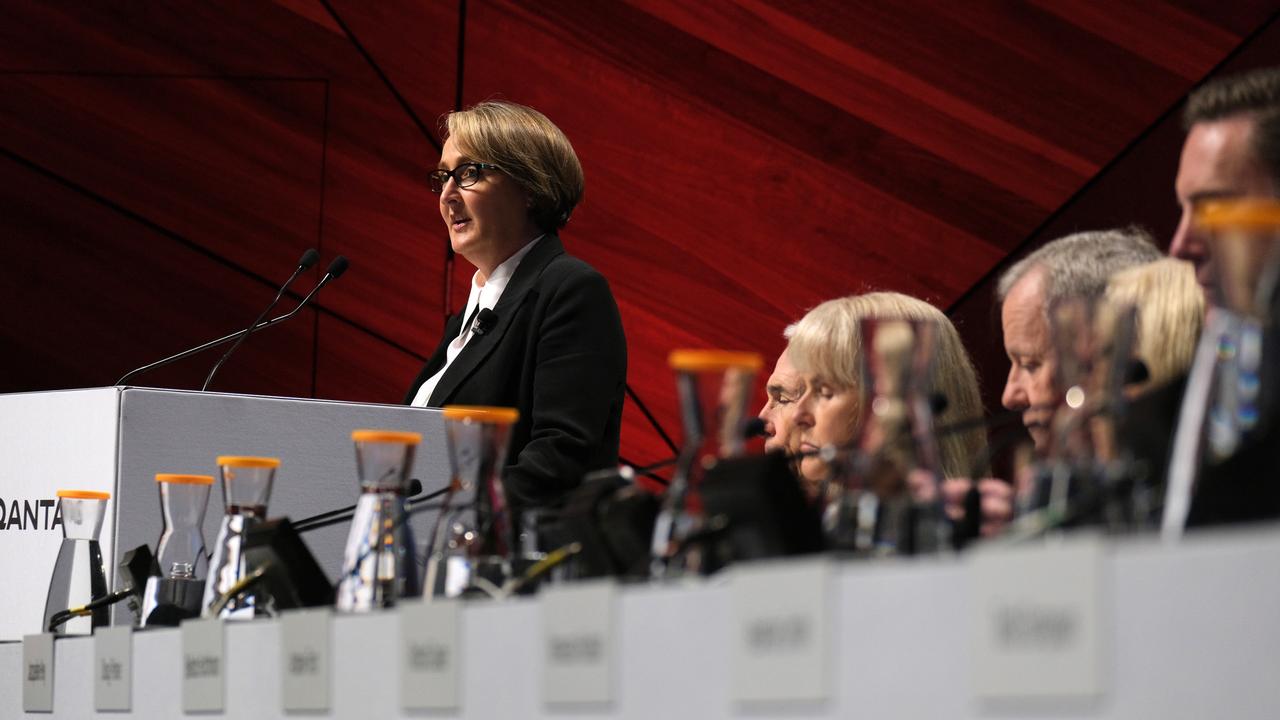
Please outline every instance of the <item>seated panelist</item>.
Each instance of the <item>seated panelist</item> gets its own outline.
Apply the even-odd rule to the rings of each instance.
[[[757,416],[763,421],[764,446],[765,452],[783,452],[796,456],[799,451],[796,429],[793,420],[796,402],[803,393],[803,384],[785,350],[778,357],[773,371],[766,381],[766,401]]]
[[[443,124],[444,145],[438,167],[427,175],[454,251],[476,267],[465,309],[447,321],[442,339],[409,389],[405,402],[414,406],[481,405],[515,407],[521,415],[513,430],[504,481],[512,503],[522,507],[556,504],[591,470],[617,465],[627,352],[620,316],[607,281],[598,271],[567,253],[556,232],[565,226],[585,187],[581,165],[566,135],[541,113],[515,103],[490,101],[448,115]]]
[[[861,377],[863,347],[858,323],[865,318],[933,321],[941,330],[930,385],[946,397],[946,404],[935,417],[936,428],[983,415],[976,372],[954,326],[940,310],[923,301],[895,292],[875,292],[827,301],[810,310],[793,328],[785,353],[800,377],[801,396],[795,401],[792,419],[801,452],[814,453],[826,445],[847,446],[858,439],[863,408],[872,398]],[[940,465],[946,480],[942,485],[948,514],[954,519],[962,517],[964,496],[972,486],[969,475],[986,449],[985,431],[980,427],[968,431],[949,433],[939,438]],[[996,534],[1008,520],[1012,511],[1012,489],[1007,482],[989,477],[978,482],[983,508],[983,535]],[[814,498],[831,471],[823,457],[811,453],[800,461],[799,472],[807,493]],[[928,501],[935,488],[912,485],[911,490],[918,501]]]
[[[1107,301],[1119,307],[1132,306],[1136,312],[1136,339],[1133,356],[1145,366],[1146,377],[1131,384],[1126,391],[1132,394],[1138,394],[1173,382],[1187,373],[1193,360],[1203,321],[1205,303],[1192,263],[1172,258],[1164,258],[1118,272],[1109,278],[1105,293]]]
[[[1135,334],[1132,355],[1141,368],[1124,388],[1127,406],[1116,428],[1118,442],[1146,468],[1141,476],[1162,494],[1176,422],[1179,415],[1188,372],[1192,363],[1203,324],[1205,300],[1192,263],[1174,258],[1163,258],[1116,272],[1108,281],[1105,293],[1106,300],[1118,309],[1133,308],[1135,312]]]
[[[1020,413],[1037,454],[1044,456],[1051,452],[1051,426],[1055,411],[1062,403],[1065,388],[1059,387],[1057,358],[1052,333],[1051,312],[1059,303],[1072,299],[1096,299],[1104,294],[1109,277],[1120,271],[1160,259],[1161,255],[1146,232],[1135,227],[1076,233],[1051,241],[1009,267],[998,280],[996,298],[1000,308],[1004,348],[1011,364],[1002,396],[1002,403],[1007,410]]]

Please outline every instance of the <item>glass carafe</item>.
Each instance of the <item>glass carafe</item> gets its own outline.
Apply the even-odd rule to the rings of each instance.
[[[1132,370],[1137,318],[1134,306],[1117,306],[1100,297],[1068,297],[1057,301],[1049,311],[1055,362],[1055,386],[1062,389],[1062,399],[1051,417],[1049,448],[1035,470],[1035,487],[1023,506],[1036,510],[1038,515],[1020,520],[1024,531],[1086,525],[1103,525],[1115,533],[1144,528],[1153,523],[1153,493],[1144,471],[1140,472],[1120,443],[1116,429],[1127,408],[1125,387]]]
[[[161,473],[155,475],[164,525],[157,547],[156,557],[161,576],[148,578],[143,605],[143,625],[147,624],[153,612],[163,606],[162,615],[175,619],[199,616],[209,558],[203,534],[203,524],[214,478],[207,475]]]
[[[212,610],[222,597],[248,576],[252,569],[245,566],[244,539],[248,529],[264,521],[274,475],[280,464],[280,459],[265,457],[221,456],[216,459],[220,469],[225,511],[213,549],[202,605],[204,615],[236,619],[246,619],[271,614],[271,609],[265,606],[268,597],[252,588],[228,599],[215,614]]]
[[[856,438],[851,449],[831,448],[823,449],[831,457],[829,481],[818,497],[823,505],[823,525],[831,548],[861,555],[914,554],[939,551],[950,546],[951,526],[943,509],[941,459],[934,428],[934,367],[940,329],[935,321],[867,318],[859,321],[862,396]]]
[[[419,433],[382,430],[356,430],[352,434],[355,447],[361,494],[357,503],[346,545],[342,572],[337,591],[336,607],[341,611],[358,612],[394,605],[398,598],[418,595],[421,591],[411,529],[407,521],[406,495],[416,449],[422,440]]]
[[[676,374],[683,432],[682,443],[671,483],[656,521],[651,551],[652,559],[651,574],[656,578],[714,571],[704,564],[705,555],[697,545],[689,543],[703,530],[703,514],[699,486],[706,471],[719,459],[740,456],[745,448],[745,430],[752,417],[746,408],[755,379],[763,364],[760,354],[712,350],[676,350],[669,355],[669,364]]]
[[[427,597],[454,597],[481,590],[494,595],[512,578],[512,564],[515,542],[511,513],[502,481],[502,474],[509,446],[512,426],[520,416],[514,408],[448,406],[443,409],[452,480],[427,548],[428,561],[424,593]]]
[[[1204,203],[1193,219],[1195,231],[1204,235],[1208,245],[1214,286],[1209,294],[1206,321],[1188,379],[1175,435],[1162,523],[1162,535],[1167,539],[1178,539],[1186,523],[1193,494],[1202,476],[1211,473],[1237,477],[1254,474],[1255,470],[1228,465],[1234,458],[1265,457],[1267,443],[1275,436],[1280,418],[1280,359],[1278,355],[1277,306],[1280,301],[1280,200],[1255,198]]]
[[[50,620],[61,611],[82,606],[107,595],[107,581],[99,542],[99,538],[110,494],[105,492],[78,490],[58,490],[59,508],[63,529],[63,536],[50,582],[41,631],[48,631]],[[69,635],[92,635],[93,628],[109,625],[109,607],[104,607],[93,611],[90,615],[75,617],[60,625],[54,632]]]

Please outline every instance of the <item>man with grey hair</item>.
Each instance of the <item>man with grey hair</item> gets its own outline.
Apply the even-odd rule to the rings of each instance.
[[[1052,343],[1049,310],[1058,301],[1070,297],[1095,298],[1103,295],[1109,277],[1117,271],[1159,259],[1161,255],[1146,232],[1136,227],[1077,233],[1050,242],[1013,265],[999,278],[996,297],[1000,304],[1004,344],[1011,366],[1002,397],[1002,405],[1010,411],[1019,411],[1038,453],[1048,449],[1050,420],[1061,399],[1062,390],[1056,384],[1056,359]]]
[[[1280,66],[1215,80],[1195,90],[1188,98],[1183,120],[1188,133],[1181,154],[1174,190],[1183,213],[1169,249],[1169,255],[1194,263],[1201,287],[1208,291],[1213,282],[1209,248],[1205,239],[1196,232],[1192,222],[1196,206],[1205,201],[1243,197],[1280,197]]]

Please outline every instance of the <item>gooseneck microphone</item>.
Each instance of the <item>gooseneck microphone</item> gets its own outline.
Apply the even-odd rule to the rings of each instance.
[[[293,309],[286,313],[256,325],[250,329],[238,331],[132,370],[121,377],[115,384],[122,385],[132,377],[159,367],[164,366],[207,350],[236,340],[248,332],[254,332],[273,326],[291,318],[307,305],[318,292],[330,282],[338,278],[347,270],[349,263],[344,256],[338,256],[330,263],[325,274],[317,284]]]
[[[280,288],[273,299],[260,313],[239,336],[238,338],[213,366],[201,387],[201,391],[206,390],[219,369],[232,354],[246,341],[248,337],[280,300],[287,289],[297,277],[310,268],[319,260],[319,252],[313,248],[309,248],[301,256],[293,273]]]

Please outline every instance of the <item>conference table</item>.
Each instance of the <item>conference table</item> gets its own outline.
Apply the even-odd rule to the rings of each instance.
[[[740,564],[710,578],[657,584],[622,585],[601,580],[550,586],[533,597],[408,603],[366,615],[336,615],[327,610],[304,610],[250,622],[195,622],[179,628],[99,631],[98,637],[35,638],[0,644],[0,718],[173,718],[203,707],[202,715],[241,718],[325,717],[602,718],[1275,718],[1280,712],[1280,527],[1266,525],[1193,533],[1174,546],[1152,537],[1107,537],[1091,534],[1046,538],[1011,548],[990,543],[958,556],[843,561],[821,556]],[[52,715],[28,715],[22,710],[48,701]],[[23,650],[49,662],[35,670]],[[34,674],[52,684],[23,683]]]

